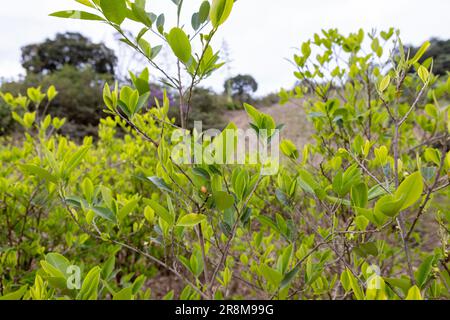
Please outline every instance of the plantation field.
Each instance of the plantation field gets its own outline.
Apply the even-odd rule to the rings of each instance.
[[[226,63],[214,40],[241,1],[225,0],[202,1],[194,12],[187,12],[182,0],[171,0],[176,20],[148,11],[145,0],[76,0],[84,10],[68,10],[51,13],[52,18],[74,19],[107,25],[118,34],[120,42],[146,63],[141,69],[123,80],[82,68],[87,63],[82,55],[81,67],[39,63],[41,74],[28,75],[27,81],[43,81],[36,86],[7,85],[1,90],[2,110],[0,149],[0,300],[10,300],[442,300],[450,299],[450,151],[450,70],[435,74],[433,57],[427,57],[432,42],[427,41],[414,51],[404,45],[396,28],[368,32],[361,29],[345,35],[335,28],[316,32],[292,54],[293,87],[280,90],[277,104],[262,107],[247,94],[257,86],[253,78],[241,75],[225,81],[225,94],[215,94],[199,85]],[[104,59],[114,61],[110,51],[73,33],[43,44],[52,48],[83,42],[106,56],[92,65],[101,71],[113,68]],[[156,59],[165,45],[174,62],[170,69]],[[63,89],[75,93],[85,89],[90,101],[74,100]],[[261,147],[257,150],[249,150],[237,130],[249,128],[248,144]],[[193,122],[205,119],[205,128],[217,124],[216,132],[196,130]],[[91,119],[94,124],[80,126],[75,119]],[[139,27],[136,34],[125,29],[127,22]],[[65,82],[48,83],[49,79],[69,76]],[[23,49],[31,55],[38,50],[33,46]]]

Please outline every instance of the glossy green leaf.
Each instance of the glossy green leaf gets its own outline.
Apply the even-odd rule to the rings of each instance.
[[[100,0],[100,6],[102,10],[103,13],[108,20],[118,25],[120,25],[125,19],[127,15],[127,10],[126,1],[124,0]]]
[[[213,0],[212,3],[210,13],[210,19],[213,26],[213,27],[217,28],[227,20],[232,10],[234,2],[234,0]]]
[[[185,33],[181,28],[173,28],[167,36],[167,40],[172,50],[178,59],[184,63],[188,63],[191,58],[191,51],[192,51],[190,42],[188,37]]]

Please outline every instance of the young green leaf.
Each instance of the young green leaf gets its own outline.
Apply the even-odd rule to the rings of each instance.
[[[188,63],[191,58],[192,48],[188,37],[182,29],[175,27],[170,32],[167,36],[167,40],[172,50],[178,59],[184,63]]]
[[[379,90],[381,93],[385,91],[389,85],[391,80],[390,75],[386,75],[381,81],[379,85]]]
[[[81,288],[79,294],[78,292],[77,299],[80,300],[97,300],[98,296],[98,287],[100,279],[100,275],[101,269],[97,266],[91,269],[86,276],[84,280]]]
[[[410,288],[406,297],[405,300],[423,300],[420,290],[417,286],[414,286]]]
[[[125,19],[127,15],[127,10],[126,1],[124,0],[100,0],[100,6],[103,12],[103,13],[108,20],[118,25],[120,25]]]
[[[210,13],[210,19],[212,24],[214,28],[218,27],[226,21],[230,14],[231,13],[234,2],[234,0],[213,0],[212,3]]]
[[[423,190],[423,179],[420,170],[416,172],[411,174],[402,182],[397,190],[394,195],[396,199],[404,198],[400,210],[403,210],[409,207],[419,200],[422,194]]]
[[[428,41],[426,41],[417,52],[413,58],[409,60],[409,62],[412,66],[413,65],[419,61],[420,59],[428,49],[430,47],[431,43]]]
[[[222,210],[222,211],[232,207],[234,203],[234,197],[226,192],[222,191],[217,191],[215,192],[214,193],[214,199],[217,209]]]
[[[193,213],[182,216],[179,220],[178,219],[177,226],[184,227],[192,227],[200,223],[207,218],[206,217],[206,216],[202,214],[198,214]]]
[[[97,15],[88,12],[75,10],[67,10],[65,11],[60,11],[50,14],[50,16],[61,18],[74,19],[86,20],[97,21],[104,21],[104,19]]]
[[[159,216],[166,222],[171,226],[173,226],[175,222],[175,218],[166,208],[162,206],[157,202],[153,200],[148,200],[148,203],[152,208],[158,216]]]

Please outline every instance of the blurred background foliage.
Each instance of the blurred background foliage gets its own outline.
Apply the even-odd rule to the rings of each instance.
[[[31,44],[22,48],[21,61],[26,74],[16,80],[1,80],[0,91],[25,96],[27,88],[40,86],[44,90],[53,84],[60,93],[47,111],[52,115],[67,118],[67,122],[61,133],[78,140],[87,135],[96,136],[99,121],[104,115],[101,108],[103,104],[102,89],[106,82],[112,83],[115,79],[121,84],[131,84],[129,77],[125,76],[119,76],[118,67],[118,58],[113,50],[102,43],[96,43],[79,33],[67,32],[58,34],[52,39],[47,39],[40,43]],[[256,80],[250,75],[237,75],[226,80],[224,84],[224,92],[217,93],[209,88],[197,88],[193,93],[193,109],[191,113],[191,127],[194,120],[203,122],[203,128],[222,128],[226,123],[224,116],[224,111],[229,110],[242,109],[242,103],[258,103],[262,106],[269,106],[279,101],[276,93],[257,99],[253,96],[258,87]],[[178,100],[177,93],[170,88],[164,87],[155,80],[151,85],[151,91],[150,108],[155,98],[162,99],[164,89],[168,91],[172,106],[170,115],[178,124]],[[14,132],[17,128],[4,101],[0,101],[0,135],[6,135]]]
[[[96,137],[99,121],[104,115],[101,108],[103,104],[102,89],[106,82],[112,83],[115,79],[121,84],[127,84],[131,83],[128,76],[119,75],[118,68],[119,60],[114,51],[102,43],[96,43],[79,33],[68,32],[56,34],[54,38],[23,47],[21,57],[22,65],[26,73],[17,80],[1,80],[0,91],[5,92],[10,92],[15,95],[26,95],[27,88],[41,86],[44,90],[53,84],[59,93],[49,110],[50,115],[67,118],[67,123],[63,128],[62,133],[74,139],[81,139],[87,135]],[[268,107],[278,104],[279,98],[277,94],[269,94],[262,96],[257,96],[258,82],[251,74],[239,74],[224,80],[224,91],[218,93],[209,88],[196,88],[193,93],[193,109],[190,116],[190,127],[194,126],[192,121],[202,121],[205,129],[214,128],[221,128],[227,123],[226,114],[228,110],[241,110],[243,103],[250,103],[259,107]],[[432,38],[431,47],[421,59],[421,63],[430,58],[434,59],[433,72],[438,75],[445,75],[450,68],[450,40],[443,40]],[[161,84],[156,79],[151,85],[150,108],[155,98],[161,99],[164,89],[168,91],[172,107],[169,114],[179,125],[178,100],[177,93]],[[6,135],[14,132],[17,128],[3,100],[0,100],[0,135]],[[411,56],[420,49],[410,45]]]

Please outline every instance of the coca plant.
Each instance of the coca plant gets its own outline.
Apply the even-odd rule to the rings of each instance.
[[[284,102],[294,97],[301,99],[316,131],[313,136],[315,143],[304,146],[302,164],[297,163],[298,152],[292,142],[285,141],[283,150],[293,163],[290,176],[296,178],[305,198],[289,197],[285,204],[296,217],[305,223],[305,233],[314,233],[316,241],[329,248],[335,261],[334,272],[340,275],[341,288],[333,291],[334,296],[351,294],[358,299],[371,298],[436,298],[448,296],[449,280],[448,234],[449,210],[448,192],[450,159],[449,148],[449,118],[448,101],[450,85],[449,78],[440,79],[432,74],[432,60],[428,59],[421,66],[418,62],[430,45],[427,41],[413,57],[405,50],[396,30],[366,33],[362,30],[345,37],[334,28],[315,35],[313,39],[304,43],[292,61],[296,68],[295,75],[301,84],[293,90],[280,92]],[[374,290],[369,290],[368,278],[377,284]]]
[[[162,75],[162,81],[178,91],[182,127],[178,128],[167,116],[170,104],[167,94],[148,111],[145,107],[150,96],[148,68],[131,75],[133,86],[106,85],[104,91],[105,111],[109,114],[100,127],[100,142],[94,143],[88,138],[80,148],[53,133],[33,135],[28,133],[26,138],[37,146],[35,151],[28,147],[29,157],[14,160],[22,165],[21,173],[52,198],[59,213],[65,213],[64,223],[76,241],[67,246],[49,245],[34,253],[33,259],[42,258],[33,280],[18,281],[8,270],[9,285],[3,290],[4,298],[27,299],[76,298],[146,299],[153,297],[145,280],[166,273],[178,279],[184,289],[165,292],[164,298],[197,299],[261,298],[272,299],[448,299],[450,282],[448,267],[448,193],[450,158],[448,151],[449,113],[448,109],[449,81],[432,75],[432,60],[417,64],[428,47],[427,42],[413,58],[404,50],[397,33],[392,29],[385,32],[366,34],[362,31],[346,36],[335,30],[324,31],[303,44],[293,60],[299,84],[295,89],[279,93],[284,101],[294,99],[304,107],[315,128],[314,142],[302,147],[283,139],[279,148],[285,157],[269,175],[267,170],[278,158],[259,158],[253,163],[249,152],[240,165],[230,161],[240,142],[226,133],[238,131],[233,123],[215,137],[197,130],[187,131],[193,87],[222,65],[211,47],[212,40],[233,9],[233,0],[204,1],[192,17],[189,29],[181,20],[184,1],[173,1],[178,22],[171,28],[166,26],[164,15],[147,12],[145,1],[105,0],[76,0],[86,6],[86,11],[66,11],[54,13],[57,17],[93,20],[110,25],[123,36],[122,41],[146,57],[152,70]],[[249,105],[244,105],[253,129],[264,146],[277,140],[277,130],[281,129],[270,116]],[[168,44],[177,60],[177,72],[172,76],[154,60],[163,42]],[[21,97],[3,96],[11,106],[23,103],[24,115],[14,117],[27,128],[39,125],[30,119],[31,107]],[[133,38],[121,28],[126,19],[142,24],[142,30]],[[180,153],[201,150],[199,162],[180,162]],[[123,142],[113,136],[118,125],[127,131]],[[37,227],[35,234],[59,233]],[[97,248],[89,254],[80,249],[81,245]],[[72,264],[85,266],[78,276]],[[183,72],[188,75],[187,84],[183,83]]]

